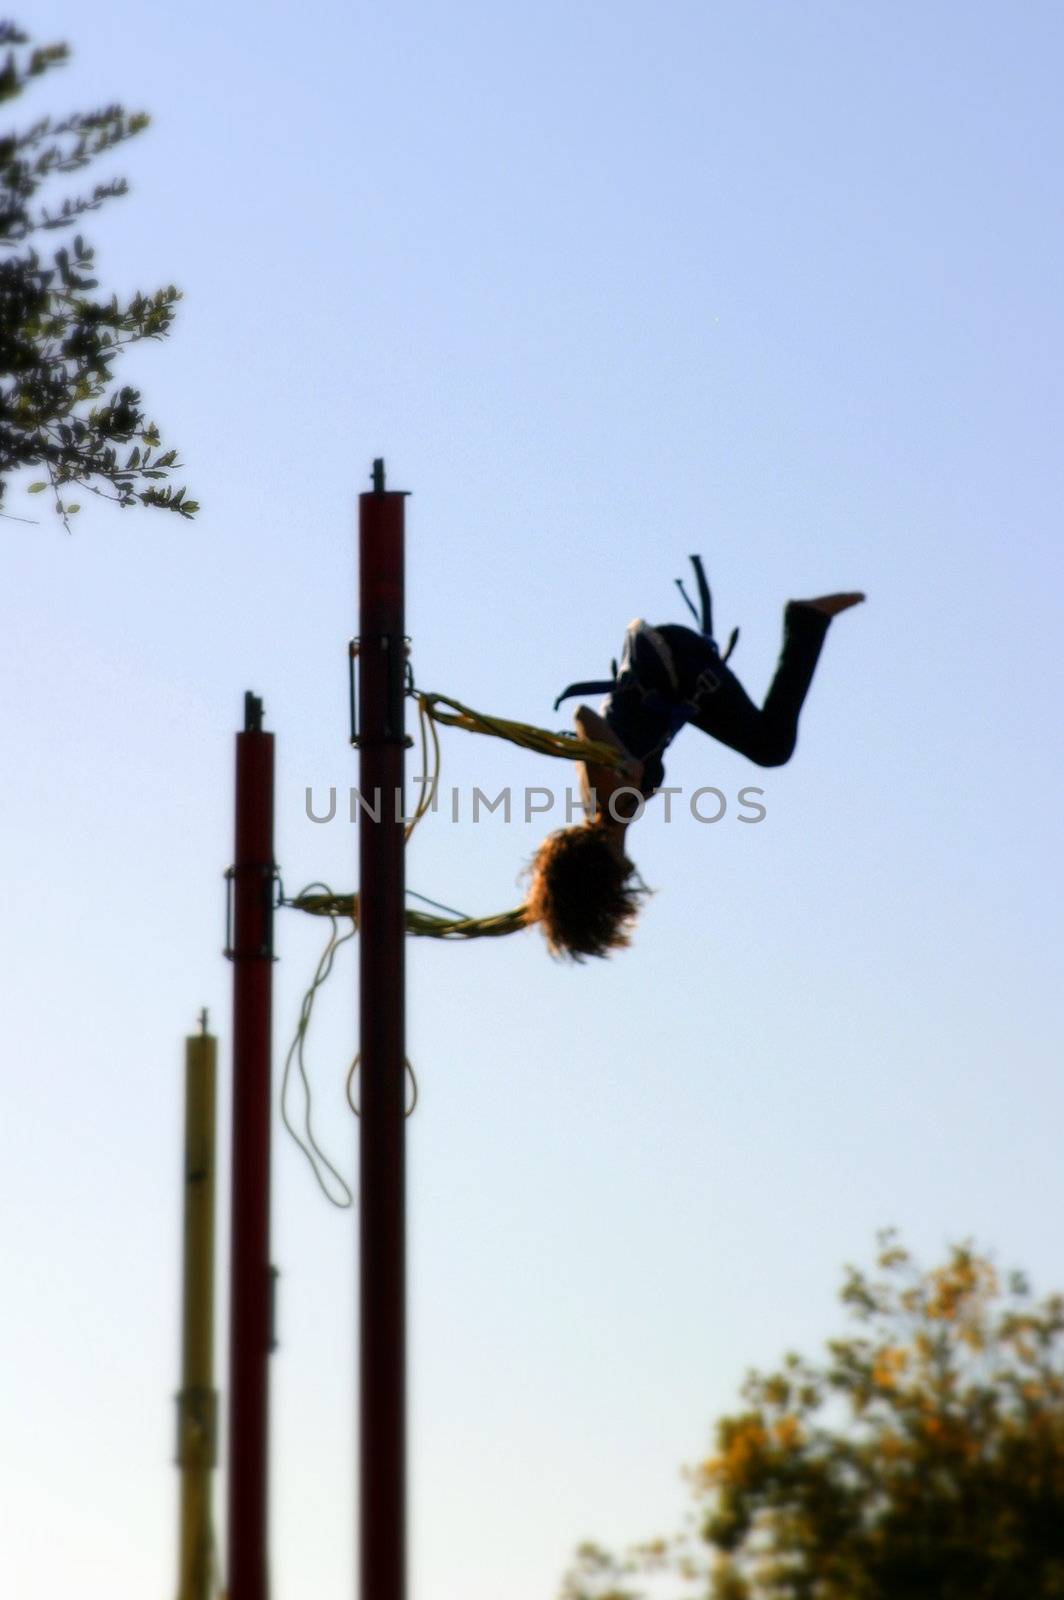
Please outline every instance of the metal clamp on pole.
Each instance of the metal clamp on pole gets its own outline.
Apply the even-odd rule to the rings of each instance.
[[[391,671],[391,654],[393,643],[391,637],[382,638],[380,644],[385,656],[390,692],[386,710],[385,739],[393,739],[401,732],[406,748],[413,748],[415,740],[405,732],[405,720],[402,701],[413,691],[413,676],[410,664],[411,638],[405,634],[402,641],[403,655],[403,671],[401,677]],[[358,709],[359,697],[357,663],[361,653],[361,640],[357,636],[348,642],[349,745],[353,748],[360,748],[362,741],[358,727]]]
[[[406,690],[405,651],[406,641],[404,636],[397,639],[394,634],[383,634],[378,641],[384,660],[384,682],[386,686],[382,737],[386,742],[402,740],[408,746],[413,742],[405,734],[405,694]],[[396,660],[397,646],[402,655],[402,660]]]
[[[224,877],[226,881],[226,932],[223,956],[230,961],[245,957],[278,959],[274,951],[273,929],[274,925],[273,913],[277,908],[278,903],[274,891],[274,885],[280,883],[280,870],[276,863],[270,865],[250,864],[238,867],[232,865],[225,870]],[[237,878],[244,875],[262,878],[265,904],[263,924],[266,936],[262,946],[249,950],[236,950],[233,943],[234,905],[234,885]]]
[[[360,744],[357,721],[358,692],[356,670],[356,663],[360,650],[360,640],[356,637],[350,640],[348,646],[348,673],[350,745],[357,748]]]

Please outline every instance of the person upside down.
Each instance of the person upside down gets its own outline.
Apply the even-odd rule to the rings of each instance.
[[[726,663],[737,638],[736,629],[723,656],[713,638],[711,597],[699,556],[691,556],[702,606],[697,612],[678,579],[678,587],[699,624],[698,630],[672,623],[652,627],[640,618],[629,624],[619,667],[609,681],[573,683],[556,699],[555,708],[572,695],[607,691],[600,715],[582,703],[573,715],[579,736],[612,745],[626,757],[621,770],[581,762],[579,771],[587,820],[549,835],[530,862],[529,919],[541,923],[551,953],[577,961],[628,945],[644,889],[626,852],[626,831],[664,781],[663,754],[684,725],[691,725],[763,767],[783,766],[794,752],[800,715],[832,617],[864,601],[863,593],[848,592],[789,602],[784,609],[782,652],[762,707],[756,707]]]

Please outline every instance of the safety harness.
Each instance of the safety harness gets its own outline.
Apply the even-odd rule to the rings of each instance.
[[[704,669],[689,700],[678,704],[674,701],[667,702],[660,693],[641,684],[636,673],[622,681],[628,675],[619,673],[616,658],[611,663],[611,678],[571,683],[555,700],[553,709],[558,710],[563,701],[574,696],[636,690],[644,701],[665,713],[675,725],[673,733],[687,720],[686,712],[697,707],[696,703],[702,692],[711,692],[719,686],[719,680],[709,667]],[[721,655],[713,637],[712,606],[711,593],[700,555],[693,555],[689,558],[693,566],[698,590],[700,609],[696,608],[679,577],[675,582],[698,627],[698,631],[722,663],[726,663],[733,652],[739,636],[739,627],[733,629],[725,652]]]

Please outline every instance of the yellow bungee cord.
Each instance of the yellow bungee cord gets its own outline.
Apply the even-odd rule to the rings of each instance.
[[[333,1205],[344,1210],[354,1203],[351,1188],[319,1146],[311,1123],[312,1093],[304,1057],[305,1044],[317,993],[331,972],[339,947],[355,936],[359,927],[359,895],[353,892],[337,894],[322,882],[311,883],[292,898],[282,895],[279,904],[330,920],[330,933],[313,978],[301,1004],[296,1031],[283,1068],[281,1099],[282,1122],[306,1157],[322,1192]],[[594,763],[615,771],[625,767],[625,754],[609,744],[477,712],[449,696],[417,690],[411,682],[407,693],[417,704],[422,770],[426,776],[416,808],[404,827],[407,844],[420,821],[431,811],[438,787],[441,763],[439,725],[503,739],[546,756]],[[407,933],[449,941],[510,935],[529,925],[529,908],[524,904],[507,911],[479,917],[451,914],[443,916],[407,906],[405,914]],[[287,1103],[293,1068],[298,1074],[305,1095],[302,1133],[289,1118]],[[356,1055],[347,1073],[346,1094],[351,1110],[358,1114],[351,1094],[358,1060]],[[417,1102],[417,1082],[412,1066],[407,1062],[415,1092],[408,1116]],[[350,918],[351,929],[340,935],[339,921]],[[329,1188],[329,1181],[340,1191],[340,1197]]]
[[[420,821],[432,808],[439,781],[441,758],[438,724],[503,739],[536,752],[557,758],[589,762],[613,770],[624,768],[625,754],[611,745],[480,713],[445,695],[410,689],[409,694],[417,703],[423,768],[426,775],[416,809],[406,825],[405,835],[407,843]],[[507,911],[483,916],[438,916],[408,906],[406,913],[407,931],[414,935],[445,939],[467,939],[504,936],[519,931],[528,925],[528,908],[523,905]],[[334,894],[318,884],[283,903],[312,915],[350,918],[357,931],[359,917],[357,893]]]

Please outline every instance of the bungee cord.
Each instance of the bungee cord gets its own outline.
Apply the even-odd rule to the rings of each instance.
[[[280,892],[279,905],[330,920],[329,935],[310,984],[302,1000],[296,1029],[283,1066],[280,1110],[284,1126],[306,1158],[322,1193],[339,1210],[353,1206],[353,1190],[319,1145],[312,1124],[312,1091],[305,1058],[305,1046],[317,995],[333,969],[338,950],[358,933],[360,922],[358,892],[335,893],[325,882],[312,882],[291,898]],[[623,769],[626,759],[622,751],[605,743],[481,713],[446,695],[419,691],[410,679],[407,692],[417,705],[419,743],[425,777],[415,810],[404,826],[404,842],[408,844],[417,826],[433,808],[441,771],[440,725],[501,739],[550,757],[589,762],[614,770]],[[506,937],[529,926],[530,914],[527,904],[484,916],[469,916],[410,890],[410,896],[436,908],[434,912],[407,905],[404,917],[408,934],[445,940]],[[294,1070],[303,1088],[302,1129],[290,1119],[287,1104]],[[352,1090],[360,1058],[356,1055],[347,1072],[345,1092],[350,1109],[358,1116]],[[417,1105],[418,1085],[412,1064],[405,1062],[413,1084],[413,1100],[405,1114],[409,1116]],[[340,920],[349,919],[352,927],[340,934]]]

